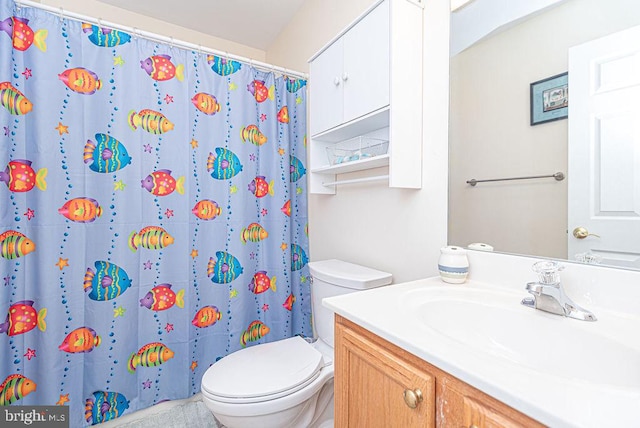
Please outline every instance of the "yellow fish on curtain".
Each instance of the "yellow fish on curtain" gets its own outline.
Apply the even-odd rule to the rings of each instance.
[[[306,81],[255,69],[248,64],[158,43],[117,30],[0,0],[0,183],[0,320],[0,405],[26,405],[69,406],[70,426],[87,426],[109,421],[162,401],[186,398],[199,392],[202,375],[213,362],[239,349],[296,335],[312,336],[308,262],[306,159]]]

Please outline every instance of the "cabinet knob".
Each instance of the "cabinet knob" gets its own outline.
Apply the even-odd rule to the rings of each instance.
[[[419,403],[423,401],[423,397],[422,393],[420,389],[411,390],[409,389],[405,389],[403,394],[406,405],[412,409],[416,408]]]
[[[342,76],[342,80],[345,81],[347,81],[349,77],[348,73],[346,72],[344,72]]]
[[[339,86],[341,81],[339,77],[335,77],[334,80],[334,84],[335,86]]]

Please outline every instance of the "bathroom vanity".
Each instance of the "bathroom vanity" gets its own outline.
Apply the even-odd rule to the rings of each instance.
[[[337,427],[359,426],[446,427],[543,427],[539,423],[473,387],[342,317],[336,316],[335,371],[335,423]]]
[[[536,273],[530,270],[536,258],[469,251],[470,275],[465,284],[446,284],[437,277],[383,287],[350,296],[339,296],[324,300],[322,304],[335,311],[335,414],[336,426],[507,427],[575,427],[636,426],[638,420],[635,410],[640,400],[640,317],[634,303],[640,301],[639,272],[567,263],[561,277],[566,293],[578,304],[594,313],[598,321],[583,321],[549,313],[520,304],[529,295],[525,289],[526,283],[536,279]]]

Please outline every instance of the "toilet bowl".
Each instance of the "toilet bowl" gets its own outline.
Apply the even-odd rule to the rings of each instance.
[[[320,305],[323,298],[390,284],[391,274],[337,260],[327,260],[309,263],[312,280],[311,290],[313,319],[317,340],[306,339],[299,336],[257,345],[234,352],[214,363],[205,373],[202,379],[201,388],[204,402],[221,424],[229,428],[259,427],[264,428],[325,428],[333,426],[333,312]]]

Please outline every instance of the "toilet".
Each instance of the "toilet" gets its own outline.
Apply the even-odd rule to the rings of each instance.
[[[204,374],[201,385],[203,401],[220,423],[229,428],[326,428],[333,427],[334,325],[333,312],[322,306],[322,298],[345,294],[390,284],[392,280],[391,274],[351,263],[333,259],[308,263],[312,279],[311,288],[313,323],[317,340],[306,339],[299,336],[257,345],[234,352],[214,363]]]

